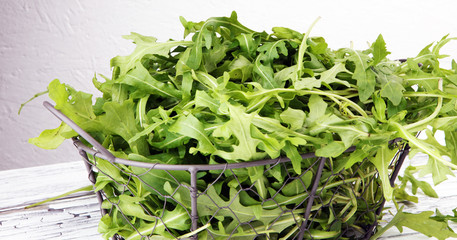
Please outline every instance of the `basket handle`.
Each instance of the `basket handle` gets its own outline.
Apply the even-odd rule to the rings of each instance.
[[[102,154],[111,162],[115,161],[115,156],[104,147],[89,134],[85,131],[67,116],[60,111],[55,108],[52,104],[47,101],[44,101],[43,104],[46,109],[47,109],[54,115],[69,126],[88,142],[98,151]]]

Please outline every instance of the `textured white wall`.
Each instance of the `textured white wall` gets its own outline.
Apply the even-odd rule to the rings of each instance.
[[[455,12],[457,5],[454,0],[438,1],[385,0],[381,1],[356,0],[336,1],[323,0],[319,1],[267,1],[253,0],[207,1],[155,1],[139,0],[135,1],[89,0],[72,1],[68,0],[1,0],[0,14],[0,169],[7,169],[46,164],[80,159],[77,153],[69,140],[57,150],[50,151],[39,149],[27,143],[27,139],[38,135],[43,129],[56,127],[60,123],[40,105],[47,97],[42,97],[25,106],[21,115],[16,115],[20,104],[38,92],[45,90],[47,85],[52,79],[57,78],[79,89],[95,93],[91,85],[91,79],[95,72],[110,75],[109,59],[117,55],[126,55],[133,49],[133,45],[120,37],[132,31],[157,37],[161,42],[171,38],[177,39],[182,38],[182,30],[178,16],[184,16],[187,20],[199,21],[214,16],[229,16],[232,10],[236,10],[240,21],[252,29],[269,31],[274,26],[285,26],[304,32],[318,16],[322,17],[311,34],[325,37],[331,48],[348,47],[352,41],[356,48],[365,48],[367,41],[374,41],[379,33],[383,34],[393,58],[413,56],[426,45],[439,39],[446,34],[457,37],[457,19]],[[457,41],[450,44],[442,51],[450,54],[452,58],[457,58]]]

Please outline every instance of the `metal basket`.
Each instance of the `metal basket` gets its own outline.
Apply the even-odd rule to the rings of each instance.
[[[157,231],[174,239],[321,239],[324,234],[326,239],[369,239],[375,231],[385,202],[377,173],[370,161],[365,160],[349,169],[338,170],[331,159],[316,157],[314,153],[306,153],[301,155],[307,164],[299,175],[292,171],[290,159],[283,157],[272,159],[248,162],[225,164],[187,165],[173,165],[134,161],[115,157],[91,136],[49,103],[45,102],[45,107],[79,134],[73,141],[85,163],[92,183],[96,184],[96,178],[106,179],[106,185],[95,185],[102,215],[115,215],[139,237],[132,239],[149,239]],[[131,209],[125,209],[121,197],[135,199],[136,195],[128,188],[131,183],[140,184],[154,196],[157,211],[153,212],[150,203],[138,201],[136,210],[140,210],[149,217],[148,229],[138,229],[130,213]],[[392,160],[390,182],[392,186],[410,147],[398,138],[390,142],[400,149]],[[268,180],[269,189],[259,189],[254,182],[246,181],[246,174],[262,174],[258,181]],[[180,221],[171,221],[167,213],[174,211],[174,216],[181,216]],[[221,220],[221,215],[228,216],[223,225],[215,226],[216,220]],[[232,191],[228,193],[220,191],[223,184],[230,185]],[[350,147],[345,154],[354,151],[356,147]],[[116,233],[112,239],[124,239]],[[281,171],[281,176],[273,176],[272,168],[276,174]],[[329,228],[322,229],[322,221]],[[124,180],[118,179],[121,174]],[[244,238],[240,237],[242,231]]]

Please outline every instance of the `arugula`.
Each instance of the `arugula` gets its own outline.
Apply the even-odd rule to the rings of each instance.
[[[137,45],[131,55],[114,57],[111,61],[112,77],[99,76],[105,80],[92,79],[94,86],[104,95],[94,100],[91,94],[78,91],[58,80],[51,81],[46,92],[37,94],[34,98],[47,93],[57,108],[74,121],[117,157],[144,162],[174,164],[206,164],[244,162],[269,158],[288,157],[290,164],[198,173],[198,208],[200,228],[194,231],[203,239],[245,239],[260,235],[270,239],[285,239],[296,234],[302,221],[301,217],[317,167],[312,159],[303,160],[301,153],[313,152],[319,157],[328,157],[318,188],[319,195],[312,207],[312,224],[305,236],[311,238],[343,238],[353,236],[343,229],[354,228],[356,232],[380,218],[362,215],[383,199],[417,201],[406,190],[406,185],[411,183],[413,196],[419,189],[429,196],[436,197],[433,187],[413,176],[417,171],[420,177],[431,173],[435,184],[445,181],[457,167],[457,64],[453,61],[452,69],[440,68],[441,48],[454,38],[445,37],[421,50],[417,56],[401,61],[388,59],[389,52],[381,34],[367,50],[349,48],[330,50],[323,37],[310,37],[311,28],[304,34],[285,27],[274,27],[271,34],[252,30],[241,24],[234,11],[230,17],[215,17],[199,22],[188,21],[181,17],[185,37],[191,35],[188,40],[172,40],[160,43],[156,38],[133,33],[124,37]],[[105,192],[107,198],[102,207],[111,209],[111,213],[102,217],[99,229],[107,239],[117,233],[127,239],[139,239],[146,236],[152,239],[175,238],[179,236],[189,236],[190,212],[189,188],[190,174],[186,172],[154,170],[113,164],[92,156],[92,162],[98,166],[96,189]],[[400,229],[404,226],[441,239],[456,235],[446,229],[446,223],[437,221],[426,212],[415,215],[400,211],[391,223]],[[422,152],[430,156],[426,165],[407,169],[399,185],[391,186],[391,161],[403,143],[410,143],[413,153]],[[44,130],[38,137],[28,140],[33,144],[46,149],[56,148],[66,139],[78,136],[65,123],[54,129]],[[445,145],[441,145],[433,136],[439,130],[445,134]],[[395,138],[402,138],[403,142],[392,145],[386,143]],[[422,130],[428,139],[419,139],[414,136]],[[345,152],[350,146],[356,146],[355,152]]]

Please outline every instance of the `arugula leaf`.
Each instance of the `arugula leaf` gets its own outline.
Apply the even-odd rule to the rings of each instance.
[[[105,115],[100,116],[100,122],[108,132],[121,136],[125,141],[127,141],[136,135],[139,131],[136,124],[135,117],[135,109],[134,104],[132,100],[126,100],[122,104],[115,102],[106,102],[103,107],[104,112],[105,110]],[[146,142],[144,138],[141,138],[129,144],[133,152],[146,156],[149,155],[149,149]]]
[[[213,153],[218,149],[214,146],[209,138],[209,136],[206,132],[202,123],[195,117],[191,113],[187,116],[181,116],[169,129],[170,132],[180,133],[178,134],[185,136],[198,140],[198,146],[190,150],[193,154],[197,151],[204,153]]]
[[[384,40],[382,35],[380,34],[372,46],[373,52],[373,60],[372,65],[376,65],[382,61],[390,52],[388,52],[386,48],[386,44]]]
[[[370,160],[376,167],[379,173],[381,182],[382,184],[383,194],[387,201],[388,201],[392,200],[393,194],[393,187],[391,186],[389,176],[388,169],[391,161],[398,150],[396,149],[389,149],[388,145],[386,144],[385,144],[380,146],[380,150],[379,150],[374,158]]]
[[[387,227],[387,229],[394,225],[402,232],[404,227],[406,227],[423,234],[429,237],[434,237],[440,240],[446,239],[450,237],[457,237],[457,234],[450,230],[446,223],[440,222],[432,219],[431,216],[434,213],[431,211],[425,211],[417,214],[407,213],[399,211],[386,227],[382,231],[383,233]],[[377,239],[377,233],[376,237],[372,237],[371,239]]]
[[[230,120],[226,123],[225,127],[230,132],[227,134],[234,136],[236,139],[238,144],[232,146],[233,151],[229,152],[221,150],[214,151],[214,154],[219,156],[225,159],[239,160],[246,160],[259,159],[265,155],[257,152],[256,148],[260,141],[252,137],[251,132],[251,124],[255,114],[246,114],[244,109],[242,106],[238,106],[228,105],[229,109]]]
[[[64,123],[61,123],[61,124],[58,128],[45,130],[37,137],[28,139],[28,142],[37,146],[44,149],[55,149],[59,147],[68,137],[64,136],[63,136],[65,132],[72,132],[72,130],[69,126]],[[76,136],[78,134],[74,133],[73,132],[72,136]]]
[[[129,70],[133,69],[136,64],[146,55],[151,54],[167,57],[169,53],[170,49],[181,45],[188,46],[193,44],[192,42],[184,41],[172,41],[164,43],[157,43],[156,38],[152,37],[146,37],[141,35],[137,33],[131,33],[131,35],[124,36],[124,38],[132,40],[137,46],[131,55],[127,56],[117,56],[111,60],[111,67],[115,67],[120,69],[119,75],[121,76],[125,75]]]

